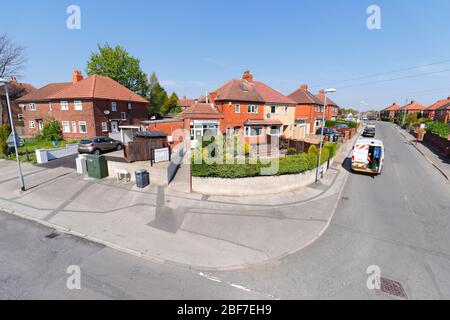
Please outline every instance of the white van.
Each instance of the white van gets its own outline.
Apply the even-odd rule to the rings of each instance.
[[[352,157],[352,171],[370,173],[378,175],[381,174],[383,168],[384,162],[384,146],[381,140],[374,139],[360,138],[356,143],[353,150]]]

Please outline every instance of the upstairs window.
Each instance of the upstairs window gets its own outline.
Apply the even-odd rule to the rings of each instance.
[[[240,106],[241,105],[237,104],[235,106],[235,113],[238,114],[240,113]]]
[[[116,112],[117,110],[117,102],[111,102],[111,110],[112,112]]]
[[[127,121],[126,113],[125,112],[121,112],[121,120],[125,121],[126,119]]]
[[[36,111],[36,104],[34,103],[30,103],[29,106],[29,110],[32,111]]]
[[[79,111],[83,110],[82,101],[74,101],[74,109],[78,111]]]
[[[248,113],[257,114],[258,112],[258,106],[256,105],[249,105],[248,108]]]
[[[270,109],[270,113],[272,114],[276,114],[277,112],[277,107],[275,106],[271,106]]]
[[[67,101],[62,101],[60,102],[61,110],[63,111],[67,111],[69,110],[69,106]]]

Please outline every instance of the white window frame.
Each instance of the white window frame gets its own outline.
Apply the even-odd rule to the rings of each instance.
[[[278,113],[278,109],[277,106],[272,105],[271,107],[270,105],[270,114],[276,114]]]
[[[68,111],[69,109],[69,105],[68,101],[60,101],[61,112],[62,111]]]
[[[245,133],[245,137],[260,137],[264,135],[264,130],[263,126],[245,126],[245,130],[244,128]],[[254,133],[253,129],[260,129],[260,134],[252,134]]]
[[[19,108],[23,110],[25,109],[26,105],[24,104],[19,104]]]
[[[132,104],[130,101],[128,104],[128,110],[132,110]]]
[[[108,123],[106,122],[102,122],[102,124],[101,122],[102,132],[107,132],[109,131],[108,127]]]
[[[36,112],[36,104],[34,103],[29,103],[29,110],[34,112],[35,110]]]
[[[68,133],[72,132],[70,130],[70,122],[68,121],[61,121],[61,125],[62,127],[63,133]]]
[[[78,121],[78,126],[80,135],[81,134],[87,134],[88,130],[86,121]],[[83,131],[81,126],[84,125],[86,130],[84,131]]]
[[[235,112],[236,114],[240,114],[241,113],[241,109],[240,106],[241,108],[240,104],[236,104],[235,107]]]
[[[78,100],[77,100],[75,101],[74,102],[74,110],[77,111],[81,111],[83,110],[83,106],[82,101]]]
[[[77,133],[77,122],[75,121],[71,121],[72,134],[73,133]]]
[[[270,135],[275,136],[281,136],[282,134],[281,126],[270,126],[269,129]],[[275,133],[272,131],[274,127],[276,127],[278,131],[278,132]]]
[[[247,110],[249,114],[257,114],[258,112],[258,105],[248,105],[248,110]]]
[[[111,111],[113,112],[117,112],[117,102],[113,101],[115,102],[111,102]]]
[[[127,113],[125,112],[121,112],[121,119],[122,121],[126,121],[127,119]]]
[[[30,120],[28,124],[30,129],[35,129],[35,122],[36,121]]]
[[[23,121],[24,119],[24,115],[23,114],[19,114],[17,115],[18,121]]]

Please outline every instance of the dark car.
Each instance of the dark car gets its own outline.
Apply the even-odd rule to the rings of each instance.
[[[104,152],[116,150],[123,150],[123,144],[119,141],[110,138],[104,137],[93,137],[95,138],[86,139],[82,140],[79,145],[78,150],[79,154],[86,153],[99,155]]]
[[[324,135],[339,135],[341,134],[334,129],[328,128],[323,128],[323,136]],[[322,128],[320,128],[316,130],[316,135],[321,135],[322,129]]]
[[[347,129],[350,127],[346,124],[337,124],[336,127],[338,129]]]
[[[367,128],[365,128],[362,135],[364,137],[369,137],[374,138],[376,134],[376,132],[375,128],[369,127]]]

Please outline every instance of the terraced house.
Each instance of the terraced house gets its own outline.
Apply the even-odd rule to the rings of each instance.
[[[62,83],[51,83],[17,100],[23,111],[23,119],[25,123],[25,136],[36,136],[43,128],[45,121],[56,120],[61,122],[64,139],[81,139],[96,136],[107,136],[111,133],[119,133],[119,126],[140,125],[140,121],[148,119],[148,101],[110,78],[98,75],[94,75],[84,79],[80,71],[73,71],[72,82]]]

